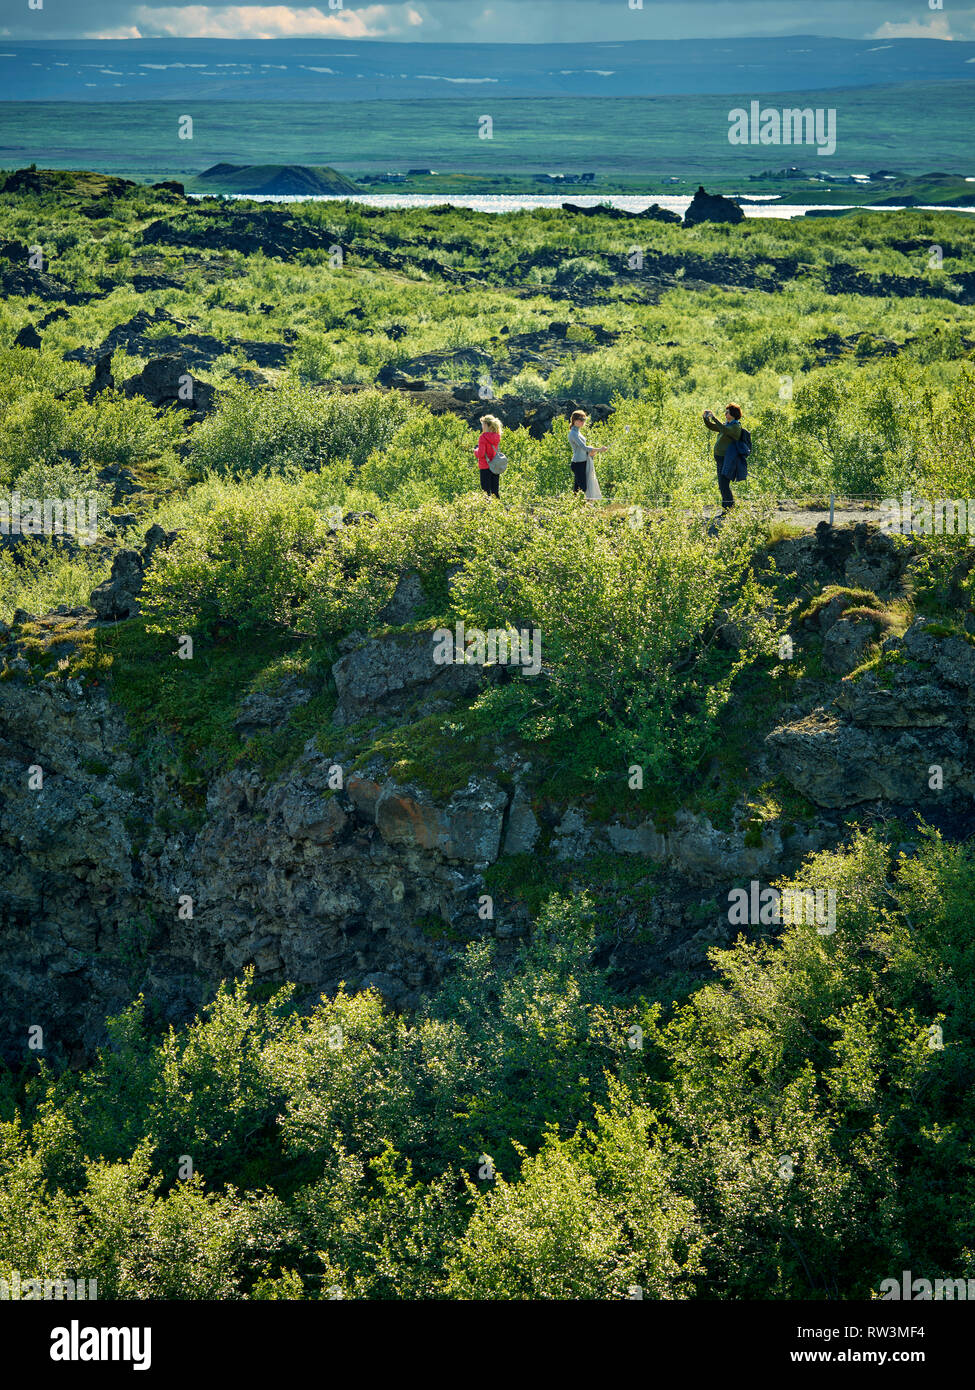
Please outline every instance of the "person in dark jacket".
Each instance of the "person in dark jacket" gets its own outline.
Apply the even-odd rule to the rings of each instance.
[[[718,434],[714,447],[714,456],[723,509],[731,509],[736,505],[729,482],[738,475],[737,444],[741,437],[742,427],[741,423],[742,413],[740,406],[730,402],[726,407],[724,424],[709,410],[704,411],[703,418],[706,428]]]

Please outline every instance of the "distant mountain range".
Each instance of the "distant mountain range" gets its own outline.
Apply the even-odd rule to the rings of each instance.
[[[4,101],[235,101],[302,102],[455,97],[640,96],[712,93],[750,94],[913,83],[975,80],[975,42],[915,39],[855,40],[809,37],[708,40],[702,39],[595,44],[479,45],[403,44],[368,41],[171,39],[20,42],[0,39],[0,92]]]

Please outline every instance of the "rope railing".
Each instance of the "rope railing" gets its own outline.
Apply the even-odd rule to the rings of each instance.
[[[891,494],[873,494],[867,495],[815,493],[804,494],[798,497],[784,497],[773,494],[743,492],[739,494],[743,500],[760,501],[774,501],[775,505],[813,508],[821,505],[828,506],[831,501],[838,507],[846,503],[880,503],[888,499]],[[658,498],[643,498],[643,502],[649,505],[679,505],[671,495]]]
[[[736,499],[736,507],[763,504],[769,505],[778,510],[809,511],[829,511],[831,523],[837,511],[874,508],[879,510],[880,504],[888,499],[889,495],[871,494],[806,494],[799,497],[784,497],[766,493],[760,494],[739,492]],[[613,505],[634,506],[658,509],[678,508],[685,511],[701,507],[721,506],[719,500],[707,501],[700,499],[681,501],[669,496],[650,498],[642,497],[637,501],[628,501],[608,495],[604,499]]]

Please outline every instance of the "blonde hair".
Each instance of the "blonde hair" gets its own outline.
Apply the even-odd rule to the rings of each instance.
[[[485,429],[500,435],[502,428],[500,420],[496,417],[492,415],[486,415],[480,419],[480,423]]]
[[[578,420],[585,421],[589,418],[584,411],[578,410],[571,413],[570,424],[574,424]]]

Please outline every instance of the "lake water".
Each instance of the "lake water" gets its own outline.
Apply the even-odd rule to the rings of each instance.
[[[646,196],[620,195],[596,196],[566,192],[554,195],[489,195],[465,197],[403,193],[361,194],[346,197],[331,195],[299,196],[261,195],[228,195],[234,198],[247,198],[252,201],[282,203],[305,202],[352,202],[372,207],[392,209],[423,208],[446,205],[489,213],[503,213],[540,208],[558,208],[565,202],[588,207],[605,204],[630,212],[642,212],[654,204],[683,216],[692,199],[689,195],[665,195]],[[749,201],[743,196],[741,203],[744,216],[789,219],[803,216],[808,211],[842,211],[847,205],[806,205],[786,204],[773,198],[766,201]],[[952,208],[930,209],[914,208],[913,211],[932,210],[975,213],[975,208]],[[904,210],[898,207],[862,210],[883,212]]]

